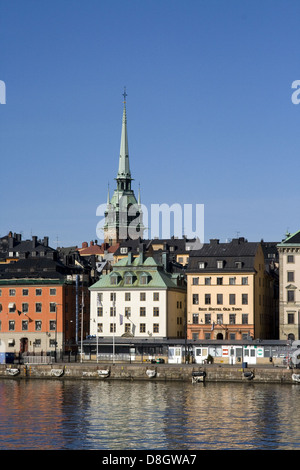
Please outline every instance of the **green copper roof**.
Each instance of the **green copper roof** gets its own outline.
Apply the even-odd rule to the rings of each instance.
[[[122,259],[113,266],[113,270],[111,273],[104,275],[94,284],[90,288],[90,290],[124,288],[128,289],[137,288],[142,289],[165,288],[178,288],[184,290],[186,290],[185,283],[181,282],[178,283],[178,279],[182,277],[177,274],[173,274],[166,272],[162,266],[158,265],[152,257],[148,257],[143,262],[139,256],[133,260],[128,257]],[[112,284],[111,278],[118,275],[117,284]],[[126,277],[130,277],[132,283],[126,283]],[[145,275],[147,275],[147,283],[144,282]]]
[[[124,101],[123,115],[122,122],[122,128],[120,148],[119,166],[117,178],[122,178],[131,179],[131,174],[129,164],[128,138],[127,133],[127,125],[126,106],[126,102]]]

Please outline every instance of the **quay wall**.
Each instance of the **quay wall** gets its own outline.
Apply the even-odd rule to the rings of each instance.
[[[295,371],[291,369],[280,367],[267,367],[257,366],[249,367],[244,369],[239,366],[228,366],[206,365],[203,366],[186,364],[153,364],[149,365],[141,364],[87,364],[83,363],[63,364],[55,363],[57,364],[34,364],[20,365],[0,364],[0,378],[21,379],[49,379],[58,380],[71,379],[120,380],[147,380],[163,382],[172,381],[179,381],[192,382],[193,372],[205,372],[204,382],[241,382],[290,384],[295,383],[292,379],[292,375]],[[246,377],[251,371],[253,375],[250,379]]]

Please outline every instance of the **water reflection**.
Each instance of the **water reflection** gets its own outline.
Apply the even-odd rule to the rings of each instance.
[[[208,384],[139,382],[51,380],[0,380],[0,449],[90,449],[113,450],[148,449],[183,450],[220,449],[300,449],[300,427],[297,417],[300,410],[300,387],[296,385],[264,384],[245,383],[239,384]]]

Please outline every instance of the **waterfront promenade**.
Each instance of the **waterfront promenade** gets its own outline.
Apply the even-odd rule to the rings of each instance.
[[[255,365],[244,368],[240,365],[198,364],[156,364],[138,363],[134,364],[124,363],[93,363],[89,362],[75,363],[29,364],[24,365],[8,364],[0,364],[0,378],[27,379],[31,378],[34,379],[44,378],[55,379],[75,379],[114,380],[129,380],[134,381],[147,380],[163,382],[170,381],[192,381],[194,373],[204,372],[204,382],[239,382],[296,384],[291,376],[298,373],[297,369],[290,369],[285,366],[265,365]]]

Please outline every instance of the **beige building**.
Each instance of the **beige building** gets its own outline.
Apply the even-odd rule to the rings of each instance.
[[[266,270],[264,254],[261,243],[248,242],[243,238],[233,240],[229,243],[219,243],[219,240],[211,240],[209,244],[204,244],[200,250],[191,253],[187,271],[187,338],[197,340],[237,340],[254,338],[267,339],[274,337],[274,328],[276,317],[276,300],[274,296],[275,277]]]
[[[300,324],[300,266],[300,231],[290,235],[278,245],[279,257],[279,277],[280,281],[279,296],[279,339],[299,340],[300,338],[299,330]]]

